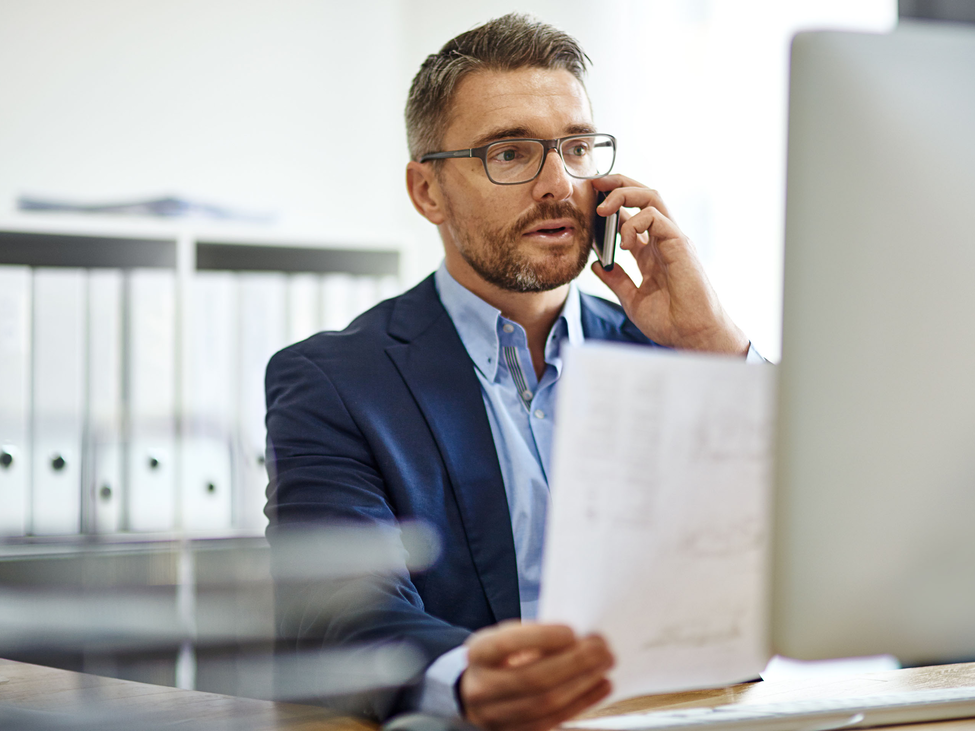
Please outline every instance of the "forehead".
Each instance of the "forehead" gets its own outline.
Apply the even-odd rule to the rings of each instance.
[[[519,136],[553,138],[594,129],[589,101],[584,88],[570,72],[563,70],[524,68],[512,71],[477,71],[466,76],[458,85],[453,98],[450,121],[444,135],[444,149],[478,146],[500,136]]]

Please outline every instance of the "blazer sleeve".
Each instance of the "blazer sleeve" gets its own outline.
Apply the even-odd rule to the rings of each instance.
[[[267,536],[271,546],[272,570],[288,557],[281,548],[289,535],[303,529],[355,525],[387,527],[398,537],[396,514],[390,504],[376,453],[380,445],[370,445],[347,407],[347,399],[367,397],[363,394],[343,395],[321,367],[293,346],[274,355],[266,370],[268,499],[266,510],[269,521]],[[397,690],[342,699],[325,699],[326,704],[380,719],[412,705],[424,668],[444,653],[463,643],[470,632],[428,614],[406,566],[406,548],[402,548],[403,563],[384,575],[368,575],[310,585],[276,580],[276,618],[279,646],[289,652],[325,648],[358,648],[406,642],[422,655],[422,664],[413,683]]]

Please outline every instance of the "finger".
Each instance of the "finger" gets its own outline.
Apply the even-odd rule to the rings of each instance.
[[[593,263],[591,269],[602,282],[607,285],[626,310],[627,304],[636,294],[638,289],[628,274],[621,266],[617,265],[607,272],[597,261]]]
[[[660,242],[672,240],[685,240],[684,236],[680,229],[656,207],[650,206],[631,216],[620,228],[620,247],[627,250],[636,249],[641,243],[638,237],[640,233],[645,233],[649,236],[655,238]],[[664,263],[670,263],[665,251],[664,256]]]
[[[659,192],[623,175],[610,175],[602,178],[594,179],[592,183],[595,189],[608,194],[606,199],[599,209],[601,215],[606,215],[622,207],[632,207],[643,208],[651,204],[670,218],[670,213]]]
[[[624,175],[618,174],[612,174],[597,178],[591,180],[592,184],[595,189],[606,192],[618,188],[627,186],[644,188],[649,190],[648,186]]]
[[[614,659],[605,640],[597,636],[591,636],[579,641],[574,647],[565,651],[543,657],[532,663],[519,667],[515,672],[509,673],[512,691],[520,695],[546,693],[589,673],[604,673],[612,667]]]
[[[461,688],[466,703],[481,704],[507,699],[529,698],[544,695],[586,674],[592,673],[603,674],[613,665],[614,659],[605,641],[601,637],[593,636],[580,641],[569,650],[543,657],[534,662],[514,668],[503,668],[469,665]]]
[[[536,722],[542,719],[567,718],[577,713],[580,700],[588,697],[594,688],[606,682],[605,669],[599,669],[578,675],[543,693],[520,696],[475,708],[474,718],[486,725],[504,727]]]
[[[620,217],[620,226],[625,223],[634,215],[623,209],[620,209],[619,213]],[[641,244],[645,244],[649,243],[649,235],[645,232],[641,232],[637,234],[637,239]]]
[[[581,676],[594,673],[601,674],[609,670],[614,664],[614,658],[605,640],[597,636],[591,636],[582,640],[571,650],[543,658],[518,672],[521,685],[526,688],[548,691],[576,681]]]
[[[546,723],[551,722],[552,726],[546,726],[547,729],[558,725],[578,715],[601,701],[610,695],[613,686],[609,680],[605,678],[585,694],[548,719],[546,719]]]
[[[588,691],[571,702],[556,712],[529,722],[529,723],[514,727],[511,731],[547,731],[576,716],[607,697],[613,688],[608,679],[603,678]]]
[[[549,718],[545,720],[545,724],[551,723],[551,726],[546,725],[545,728],[552,728],[578,715],[609,696],[612,690],[612,682],[605,678],[586,693]]]
[[[572,645],[576,640],[574,632],[568,626],[547,624],[515,624],[493,627],[474,634],[468,642],[468,655],[469,663],[490,666],[501,666],[510,656],[532,650],[545,654],[559,651]]]

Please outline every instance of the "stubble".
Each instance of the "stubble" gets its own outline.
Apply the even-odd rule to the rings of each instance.
[[[588,263],[592,222],[568,201],[541,202],[533,209],[508,226],[494,231],[477,224],[462,228],[451,226],[452,233],[459,252],[472,269],[486,281],[504,290],[524,293],[549,291],[576,279]],[[576,236],[571,244],[536,251],[522,241],[522,233],[540,220],[571,218],[576,224]],[[457,220],[447,200],[447,212],[450,219]]]

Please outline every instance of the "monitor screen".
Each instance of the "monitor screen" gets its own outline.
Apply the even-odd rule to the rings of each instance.
[[[799,34],[793,42],[789,121],[783,351],[781,367],[772,608],[774,649],[785,655],[807,659],[892,653],[907,665],[975,658],[975,215],[975,26],[905,23],[888,35],[824,32]]]

